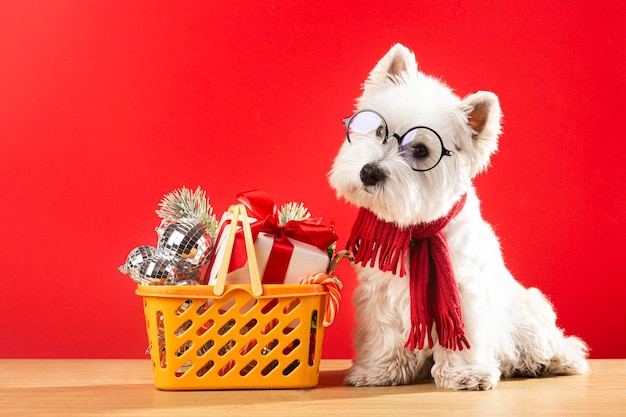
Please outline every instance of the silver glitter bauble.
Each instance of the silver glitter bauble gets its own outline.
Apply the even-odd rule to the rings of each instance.
[[[157,257],[148,259],[140,265],[138,272],[140,278],[141,284],[146,285],[166,285],[175,283],[178,279],[178,275],[176,266],[171,261]]]
[[[178,267],[178,272],[179,278],[184,279],[196,281],[200,281],[201,278],[202,266],[197,267],[193,267],[187,264],[183,264],[182,267]]]
[[[182,218],[170,224],[163,229],[159,230],[159,239],[157,252],[157,256],[167,259],[175,263],[178,269],[193,269],[202,266],[207,263],[210,258],[212,247],[211,237],[202,224],[195,220],[188,218]]]
[[[141,246],[136,248],[130,252],[124,265],[118,268],[123,273],[128,274],[134,282],[141,283],[141,277],[139,273],[139,269],[141,265],[149,259],[154,257],[157,251],[154,247],[148,246]]]

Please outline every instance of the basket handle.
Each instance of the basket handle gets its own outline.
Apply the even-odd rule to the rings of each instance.
[[[224,293],[226,278],[234,245],[239,217],[241,217],[249,271],[251,280],[252,292],[254,296],[261,296],[263,291],[260,276],[249,219],[245,206],[241,204],[230,206],[229,211],[232,215],[230,222],[231,224],[228,235],[224,254],[216,279],[213,290],[215,295],[220,296]]]

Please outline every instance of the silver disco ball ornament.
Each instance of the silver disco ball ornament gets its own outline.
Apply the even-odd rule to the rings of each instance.
[[[176,266],[171,261],[157,257],[147,259],[147,260],[140,265],[138,272],[140,283],[144,285],[171,285],[178,281],[178,275]]]
[[[179,278],[188,280],[197,281],[199,282],[201,278],[202,266],[194,267],[187,264],[183,264],[182,267],[178,267],[178,272]]]
[[[120,266],[119,269],[122,273],[128,274],[134,282],[141,283],[141,278],[139,272],[140,267],[144,263],[149,259],[154,257],[157,251],[154,247],[148,246],[141,246],[136,248],[130,252],[124,265]]]
[[[157,256],[172,261],[180,271],[186,270],[193,271],[201,267],[209,261],[212,249],[212,244],[210,235],[201,223],[195,220],[188,218],[182,218],[170,224],[158,231],[159,237]]]

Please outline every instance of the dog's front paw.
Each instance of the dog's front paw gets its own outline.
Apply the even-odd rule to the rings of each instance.
[[[438,388],[457,390],[487,390],[495,388],[499,381],[501,373],[498,368],[493,369],[485,366],[480,366],[472,365],[470,366],[464,366],[450,367],[436,366],[432,368],[432,373],[435,383]]]
[[[345,385],[358,386],[387,386],[404,385],[411,382],[410,376],[400,370],[390,370],[389,368],[369,367],[363,367],[359,365],[354,365],[348,372],[344,380]]]

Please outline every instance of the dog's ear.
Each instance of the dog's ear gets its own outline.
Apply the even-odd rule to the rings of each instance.
[[[409,79],[417,75],[417,63],[414,54],[406,47],[398,43],[393,46],[377,64],[366,79],[363,87],[364,93],[370,92],[393,85],[405,83]]]
[[[490,157],[498,149],[498,138],[501,132],[501,111],[498,97],[493,93],[485,91],[480,91],[466,97],[462,102],[461,107],[467,118],[467,124],[470,130],[472,139],[471,150],[469,151],[471,163],[471,173],[472,177],[485,169],[489,165]]]

